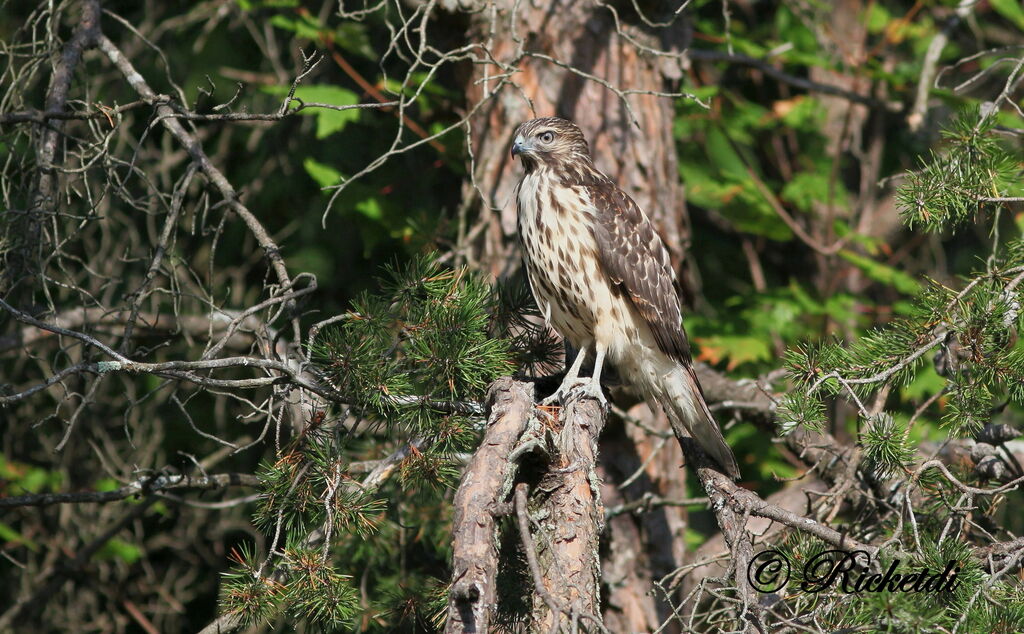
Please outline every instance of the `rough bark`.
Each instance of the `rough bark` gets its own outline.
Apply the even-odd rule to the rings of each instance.
[[[681,75],[680,59],[643,52],[643,46],[682,53],[690,39],[685,16],[666,28],[648,28],[636,17],[628,3],[613,5],[620,18],[618,25],[610,7],[560,0],[545,4],[499,1],[470,17],[470,40],[485,43],[491,57],[516,69],[506,82],[494,77],[501,74],[495,65],[475,64],[466,82],[468,105],[493,95],[470,119],[470,140],[474,163],[472,182],[466,184],[465,198],[475,200],[482,210],[475,225],[462,227],[461,253],[472,263],[498,277],[516,271],[521,259],[515,244],[515,206],[512,194],[520,167],[511,161],[508,150],[514,130],[521,122],[537,116],[561,116],[576,121],[587,135],[597,166],[629,193],[652,218],[670,250],[685,290],[691,293],[695,285],[683,266],[689,233],[683,190],[678,174],[673,126],[674,100],[649,93],[668,91]],[[682,563],[686,509],[674,507],[619,519],[619,530],[607,538],[642,544],[630,566],[664,575]],[[685,472],[679,469],[683,457],[674,441],[657,450],[658,440],[639,429],[630,429],[618,445],[625,455],[647,461],[639,489],[666,498],[685,497]],[[613,601],[629,603],[648,616],[658,608],[655,597],[632,595],[611,596]],[[597,490],[594,484],[583,482],[584,471],[557,483],[557,494]],[[585,501],[594,526],[600,518],[600,496]],[[574,571],[590,585],[597,586],[596,548],[593,572]],[[571,505],[559,511],[580,519],[586,516],[581,507]],[[627,94],[628,103],[609,86],[642,94]],[[575,547],[578,540],[559,537],[563,546]],[[537,490],[533,490],[530,501],[537,503]]]
[[[603,607],[603,616],[606,627],[612,632],[650,632],[657,629],[661,621],[650,580],[654,578],[647,564],[645,553],[647,546],[640,527],[630,514],[619,514],[608,519],[605,533],[606,546],[603,550],[602,584],[607,588],[607,598]],[[607,506],[624,504],[625,500],[614,481],[610,482],[602,472],[602,499]]]
[[[493,11],[483,11],[472,16],[470,40],[490,42],[491,53],[496,59],[513,61],[517,71],[505,85],[496,80],[494,66],[476,65],[467,87],[468,103],[477,103],[496,89],[501,92],[471,119],[475,184],[467,185],[467,197],[479,190],[484,204],[482,240],[474,244],[473,253],[495,276],[517,268],[519,256],[512,246],[515,228],[515,206],[511,198],[519,168],[511,162],[508,149],[514,129],[523,121],[539,116],[560,116],[574,120],[586,132],[597,166],[628,192],[653,219],[671,251],[675,266],[680,265],[688,235],[685,206],[678,174],[672,128],[673,100],[651,94],[627,94],[635,123],[622,98],[605,85],[565,68],[566,64],[621,90],[664,92],[668,75],[679,74],[679,60],[647,54],[627,38],[658,49],[683,50],[688,35],[683,20],[654,34],[630,25],[624,8],[619,28],[609,8],[564,0],[547,3],[515,3],[510,0],[498,0]]]
[[[465,471],[454,501],[453,538],[453,581],[449,599],[449,616],[446,632],[488,632],[496,602],[495,580],[498,566],[496,538],[496,509],[510,464],[508,457],[527,425],[533,406],[533,385],[504,378],[494,383],[490,389],[488,421],[484,439]]]
[[[617,512],[623,505],[645,500],[682,500],[687,497],[684,461],[680,447],[674,438],[664,414],[659,411],[652,412],[645,403],[641,403],[628,410],[631,422],[610,421],[601,442],[602,498],[610,516],[604,537],[602,578],[606,588],[605,622],[611,631],[655,631],[670,614],[671,608],[660,593],[652,592],[651,580],[663,578],[682,565],[686,551],[685,534],[689,514],[685,507],[673,505],[645,505],[632,512]]]
[[[456,497],[455,569],[447,632],[486,632],[494,617],[494,581],[497,570],[514,562],[499,560],[495,516],[514,513],[533,586],[532,609],[527,621],[530,631],[652,631],[652,624],[673,628],[662,609],[641,591],[645,579],[650,581],[647,526],[629,513],[642,508],[617,486],[622,474],[610,475],[604,486],[601,475],[628,462],[608,461],[599,473],[597,466],[597,441],[604,425],[604,412],[592,399],[576,399],[561,409],[533,407],[532,385],[503,378],[494,385],[491,397],[491,423]],[[681,444],[687,466],[696,472],[722,532],[662,587],[675,593],[710,575],[726,578],[725,585],[738,601],[716,616],[716,622],[749,631],[766,631],[766,605],[748,581],[747,571],[757,543],[783,529],[799,531],[840,549],[866,551],[874,557],[881,549],[898,558],[907,555],[890,545],[867,544],[830,525],[840,504],[855,505],[861,494],[846,487],[859,463],[859,451],[839,445],[830,435],[795,431],[784,437],[784,446],[815,471],[820,480],[802,482],[765,500],[724,476],[691,438],[683,438]],[[733,381],[702,365],[696,367],[709,402],[725,409],[742,410],[747,420],[770,429],[775,416],[774,396],[751,380]],[[609,511],[611,529],[601,533],[605,520],[602,500],[617,506]],[[498,417],[512,417],[516,423],[500,433]],[[690,503],[677,498],[663,497],[661,506]],[[603,615],[600,600],[603,580],[607,602]],[[632,470],[647,469],[651,461],[632,464]],[[1015,548],[1009,543],[992,548],[999,553]],[[515,403],[514,409],[499,410],[496,403]],[[479,584],[470,583],[471,570],[478,570]],[[705,561],[720,554],[722,565]],[[676,446],[675,439],[669,436],[667,445]],[[816,502],[829,498],[827,508]]]
[[[599,539],[605,518],[596,466],[597,444],[606,414],[593,398],[576,398],[561,408],[535,408],[533,384],[503,377],[492,386],[489,398],[490,413],[484,439],[467,468],[455,497],[453,531],[453,573],[446,633],[493,631],[499,598],[496,586],[497,570],[512,563],[499,561],[497,517],[511,513],[518,519],[520,548],[529,562],[534,597],[528,626],[535,631],[570,631],[578,627],[601,632]]]
[[[558,464],[553,464],[536,488],[540,493],[533,498],[538,507],[534,515],[545,518],[537,523],[539,559],[545,588],[562,605],[557,615],[543,600],[535,600],[533,612],[536,630],[548,632],[555,627],[569,629],[583,615],[600,615],[600,570],[599,541],[604,522],[604,510],[600,494],[600,483],[596,469],[598,439],[605,423],[604,411],[594,399],[572,399],[560,412],[561,427],[556,436]]]

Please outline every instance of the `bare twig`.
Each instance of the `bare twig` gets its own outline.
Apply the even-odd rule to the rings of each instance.
[[[136,495],[145,495],[173,489],[184,489],[210,490],[234,486],[258,487],[260,483],[259,478],[249,474],[230,473],[204,476],[161,474],[140,478],[114,490],[90,492],[33,494],[0,498],[0,508],[26,506],[46,506],[55,504],[104,503],[123,499]]]
[[[811,92],[840,97],[854,103],[865,105],[879,110],[896,112],[903,108],[899,103],[890,103],[836,86],[813,81],[787,73],[765,60],[760,60],[746,55],[701,49],[690,49],[687,54],[694,60],[714,62],[726,62],[756,68],[767,75],[792,86]]]
[[[924,122],[928,107],[928,98],[936,76],[938,62],[952,32],[973,10],[979,0],[961,0],[957,6],[953,14],[946,22],[942,29],[937,32],[930,42],[926,52],[916,90],[914,102],[907,116],[907,123],[912,131],[918,130]]]

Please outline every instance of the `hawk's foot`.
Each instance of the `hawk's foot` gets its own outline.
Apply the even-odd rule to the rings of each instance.
[[[541,401],[541,405],[563,404],[567,401],[571,393],[575,390],[579,390],[582,396],[592,398],[598,401],[602,408],[607,407],[608,401],[604,395],[599,381],[595,381],[591,379],[575,379],[571,381],[564,381],[562,384],[553,394]]]
[[[608,402],[604,394],[599,380],[592,380],[594,379],[588,381],[583,387],[583,395],[596,399],[603,409],[608,406]]]
[[[571,391],[589,382],[589,379],[583,379],[575,377],[567,377],[556,390],[552,394],[541,401],[541,405],[546,405],[561,404],[565,402]]]

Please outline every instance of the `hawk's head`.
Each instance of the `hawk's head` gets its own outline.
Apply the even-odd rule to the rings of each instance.
[[[571,121],[556,117],[546,117],[529,120],[518,127],[511,150],[512,158],[519,156],[528,170],[542,163],[554,167],[567,162],[590,161],[589,147],[581,130]]]

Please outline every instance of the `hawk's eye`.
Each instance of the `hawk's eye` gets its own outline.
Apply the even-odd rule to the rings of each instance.
[[[546,131],[539,135],[538,139],[544,143],[551,143],[554,138],[554,133],[550,131]]]

